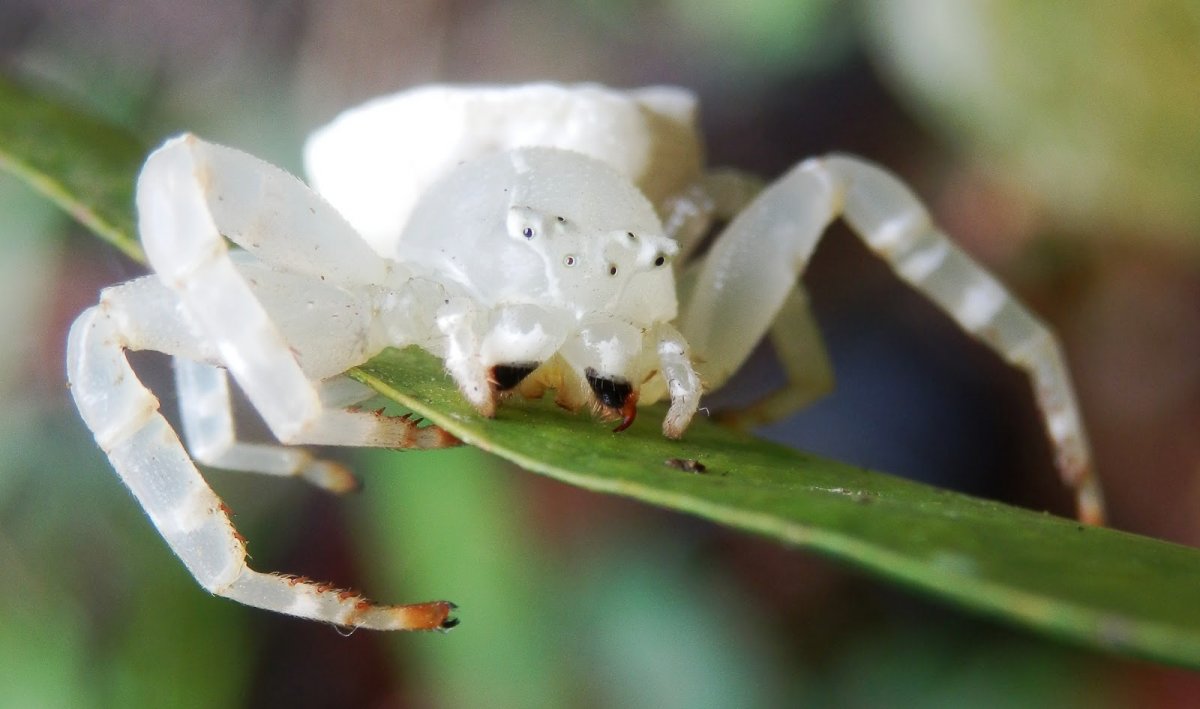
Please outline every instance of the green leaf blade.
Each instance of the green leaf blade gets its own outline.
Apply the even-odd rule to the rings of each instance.
[[[0,79],[0,170],[11,172],[55,203],[79,222],[135,260],[145,261],[140,245],[134,237],[133,196],[135,177],[147,152],[145,144],[127,131],[94,117]]]
[[[485,419],[466,405],[436,360],[415,349],[386,352],[350,374],[464,440],[532,471],[596,491],[618,494],[705,518],[819,552],[994,617],[1011,620],[1091,647],[1200,668],[1200,551],[1189,548],[983,500],[808,455],[697,419],[681,442],[665,439],[658,430],[662,407],[644,409],[636,426],[622,434],[609,433],[608,426],[563,412],[548,401],[507,403],[495,419]],[[666,465],[671,457],[700,460],[707,472],[688,473]]]

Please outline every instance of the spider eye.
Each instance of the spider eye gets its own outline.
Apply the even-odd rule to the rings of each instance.
[[[576,257],[573,255],[568,255],[563,258],[563,264],[568,267],[572,267],[576,265],[577,261]]]
[[[615,276],[618,270],[617,266],[614,264],[610,264],[608,272],[610,276]]]
[[[660,253],[655,260],[653,264],[657,267],[662,267],[666,262],[666,257]]]
[[[637,236],[632,232],[627,232],[627,236],[631,241],[635,241],[637,240]]]
[[[522,231],[522,235],[527,239],[531,239],[534,235],[534,230],[530,227],[525,227]]]

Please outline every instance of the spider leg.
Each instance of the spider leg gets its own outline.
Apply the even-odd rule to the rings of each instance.
[[[230,371],[274,435],[285,444],[300,443],[404,448],[428,443],[411,420],[325,407],[314,380],[332,376],[360,363],[382,349],[383,343],[372,339],[369,318],[375,307],[366,288],[354,286],[358,282],[384,283],[389,265],[366,247],[332,209],[294,177],[251,156],[186,135],[169,141],[149,157],[137,183],[139,229],[151,264],[189,319],[216,351],[216,359]],[[221,235],[233,235],[256,256],[273,259],[270,267],[248,258],[233,259]],[[305,372],[294,350],[299,346],[313,362]],[[329,277],[316,271],[318,262],[329,256]],[[347,315],[334,319],[329,311],[340,305]],[[287,319],[291,338],[285,337],[278,321]],[[308,317],[317,310],[331,317]],[[272,302],[271,313],[260,300]],[[454,444],[448,435],[442,445]]]
[[[679,242],[679,251],[675,259],[680,263],[688,263],[704,244],[714,223],[726,222],[732,219],[761,192],[766,184],[758,176],[732,169],[719,169],[705,172],[682,192],[665,200],[660,209],[665,234]]]
[[[293,175],[255,156],[185,134],[166,142],[148,161],[139,179],[139,214],[152,205],[152,219],[141,218],[139,227],[151,261],[160,272],[202,265],[200,260],[215,256],[212,228],[261,261],[291,273],[300,274],[325,283],[347,286],[385,284],[392,264],[377,254],[335,209]],[[198,215],[196,209],[206,212],[205,219],[184,229],[169,220]],[[163,194],[181,199],[174,216],[160,213],[177,205],[160,201]],[[146,224],[170,227],[172,231],[147,233]],[[167,253],[167,249],[179,249],[179,254]]]
[[[488,417],[494,416],[496,411],[495,391],[488,379],[488,372],[480,356],[482,336],[480,331],[482,315],[467,298],[453,298],[440,310],[436,319],[437,326],[445,338],[444,364],[464,396],[479,412]]]
[[[234,528],[224,505],[204,480],[171,427],[158,411],[158,401],[131,369],[124,351],[146,345],[130,316],[111,301],[104,301],[84,312],[73,324],[68,339],[68,380],[82,416],[115,469],[147,513],[156,528],[200,584],[210,592],[261,608],[349,627],[424,630],[453,627],[452,604],[443,601],[397,606],[377,605],[352,592],[298,578],[257,572],[247,567],[245,543]]]
[[[344,466],[332,461],[315,458],[311,451],[301,447],[248,442],[237,439],[233,411],[233,402],[225,370],[215,366],[177,356],[174,360],[177,391],[180,403],[181,432],[189,450],[197,462],[219,468],[281,476],[295,476],[336,494],[358,489],[359,483],[352,473]],[[342,404],[348,406],[357,402],[349,401]],[[373,393],[368,389],[365,399]]]
[[[809,306],[808,297],[801,282],[786,296],[768,334],[786,376],[783,387],[747,407],[722,411],[719,418],[725,423],[744,428],[781,419],[828,393],[833,385],[832,367],[817,323]],[[665,202],[665,232],[680,242],[680,253],[676,260],[687,263],[702,249],[713,225],[731,221],[762,192],[766,184],[756,176],[730,169],[708,171],[683,193]],[[703,259],[691,266],[681,281],[680,292],[682,299],[687,303]]]
[[[855,158],[833,156],[803,162],[767,189],[730,226],[714,246],[695,283],[681,320],[681,328],[701,357],[701,374],[712,387],[724,381],[743,362],[779,311],[798,274],[802,272],[827,224],[841,214],[872,250],[886,260],[898,275],[948,313],[965,331],[984,342],[1009,363],[1028,373],[1050,438],[1056,448],[1059,471],[1064,481],[1075,490],[1079,518],[1096,524],[1104,518],[1102,495],[1092,469],[1088,445],[1060,347],[1046,326],[1008,294],[1000,284],[933,225],[926,209],[902,183],[885,171]]]
[[[786,417],[830,392],[834,384],[833,370],[818,324],[811,309],[806,290],[801,282],[788,293],[767,335],[784,370],[785,380],[783,386],[745,408],[724,410],[719,415],[720,421],[742,428],[766,424]]]
[[[663,434],[670,438],[680,438],[697,410],[702,392],[701,379],[692,365],[688,350],[688,343],[676,329],[665,323],[660,323],[657,329],[657,352],[670,401],[670,405],[662,426]]]

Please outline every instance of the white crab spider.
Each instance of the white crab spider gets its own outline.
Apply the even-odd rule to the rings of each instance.
[[[806,160],[767,188],[746,175],[703,171],[693,96],[680,89],[615,90],[542,84],[509,88],[423,87],[349,111],[310,138],[305,157],[316,193],[283,171],[246,154],[185,135],[168,141],[148,158],[136,185],[139,231],[154,274],[107,289],[73,324],[68,342],[68,376],[83,418],[152,521],[203,588],[250,605],[345,626],[384,629],[433,629],[454,624],[446,601],[389,607],[306,579],[252,571],[226,510],[192,463],[304,478],[335,492],[355,486],[349,472],[293,443],[428,448],[458,443],[439,429],[355,410],[372,393],[341,374],[389,346],[417,345],[440,357],[466,399],[490,417],[504,395],[540,396],[549,388],[568,409],[589,405],[629,426],[639,403],[670,399],[662,431],[673,439],[683,435],[704,391],[718,387],[741,365],[764,334],[772,337],[789,377],[787,388],[740,413],[743,423],[774,418],[824,392],[831,384],[827,360],[797,280],[827,224],[839,215],[906,280],[1031,379],[1065,480],[1076,490],[1081,517],[1097,523],[1104,514],[1081,423],[1058,345],[1046,328],[932,225],[918,199],[889,173],[850,156]],[[175,355],[182,424],[189,454],[127,362],[126,349],[151,349]],[[282,445],[251,444],[235,439],[226,371],[233,376]],[[731,220],[706,255],[692,258],[714,220]]]

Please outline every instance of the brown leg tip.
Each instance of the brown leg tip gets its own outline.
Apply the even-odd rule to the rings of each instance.
[[[450,614],[456,609],[455,604],[445,601],[439,601],[430,603],[418,604],[405,607],[405,625],[411,630],[448,630],[457,626],[459,621]]]
[[[391,606],[377,605],[366,599],[361,597],[353,604],[354,608],[338,621],[338,624],[348,628],[361,628],[388,631],[443,631],[451,629],[458,624],[458,620],[450,615],[456,607],[453,603],[445,601]]]
[[[1105,512],[1102,508],[1086,505],[1081,503],[1077,511],[1077,515],[1080,521],[1088,525],[1100,527],[1105,526],[1107,522]]]
[[[1093,526],[1104,526],[1106,522],[1106,512],[1103,497],[1097,484],[1093,478],[1085,482],[1083,486],[1077,491],[1077,515],[1080,521]]]
[[[309,477],[310,480],[334,494],[341,495],[359,492],[362,488],[362,483],[349,469],[342,465],[328,461],[320,461],[326,468],[319,477]]]

